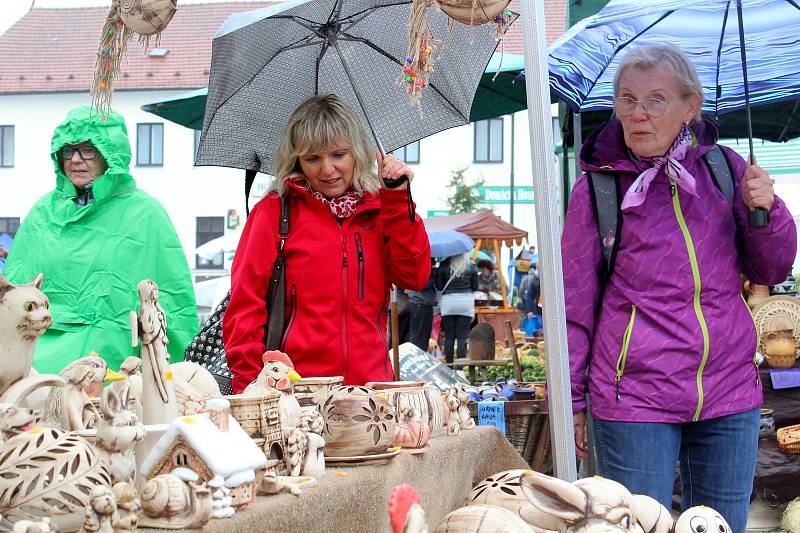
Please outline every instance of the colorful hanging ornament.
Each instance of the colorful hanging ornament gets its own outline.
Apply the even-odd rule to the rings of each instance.
[[[437,3],[443,12],[453,19],[461,23],[469,25],[479,25],[491,22],[496,22],[496,17],[503,14],[511,0],[437,0]]]
[[[101,32],[94,77],[91,93],[93,97],[93,104],[104,116],[111,108],[113,80],[119,71],[120,62],[126,51],[127,43],[134,33],[139,34],[139,40],[146,52],[151,43],[150,39],[154,38],[154,46],[158,46],[160,39],[160,32],[164,30],[172,19],[177,8],[177,0],[112,0],[112,4]]]
[[[428,85],[428,78],[433,69],[433,57],[435,49],[439,42],[430,31],[427,21],[427,9],[430,5],[430,0],[413,0],[408,29],[409,39],[407,53],[399,83],[405,87],[410,96],[412,104],[416,106],[421,112],[420,99],[422,92]]]

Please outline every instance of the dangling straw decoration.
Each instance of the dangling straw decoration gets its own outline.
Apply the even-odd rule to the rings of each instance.
[[[495,25],[496,39],[499,43],[500,49],[500,57],[498,66],[492,79],[493,82],[498,76],[502,67],[504,56],[504,37],[509,25],[514,21],[514,12],[507,9],[504,12],[495,16],[493,23]]]
[[[120,0],[113,0],[112,4],[102,29],[97,56],[93,85],[91,90],[93,106],[100,111],[101,116],[105,116],[111,110],[112,94],[112,87],[114,78],[119,71],[121,60],[125,53],[127,43],[134,32],[124,25],[120,15]]]
[[[410,96],[411,101],[421,112],[420,99],[422,90],[428,86],[428,78],[433,69],[433,53],[439,42],[430,31],[427,21],[427,0],[414,0],[411,9],[411,14],[408,27],[409,40],[406,58],[399,84],[404,85]]]

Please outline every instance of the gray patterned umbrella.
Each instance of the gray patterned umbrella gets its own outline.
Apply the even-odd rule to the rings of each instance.
[[[372,132],[377,146],[385,153],[445,129],[469,123],[470,110],[477,87],[497,44],[494,27],[455,24],[448,30],[448,17],[437,10],[428,10],[429,27],[434,36],[442,41],[434,55],[434,67],[421,98],[422,115],[411,103],[405,87],[398,85],[408,46],[407,28],[412,1],[408,0],[312,0],[291,2],[230,16],[214,37],[210,80],[203,128],[196,164],[232,167],[269,173],[273,156],[291,112],[306,99],[316,94],[335,93],[350,105]]]

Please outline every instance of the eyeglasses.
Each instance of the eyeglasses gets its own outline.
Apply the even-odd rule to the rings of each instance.
[[[659,98],[648,98],[642,101],[629,97],[622,96],[614,99],[615,108],[620,115],[629,116],[633,114],[639,104],[642,104],[642,108],[645,114],[652,118],[660,117],[665,112],[669,102]]]
[[[78,146],[63,146],[60,152],[61,158],[64,162],[71,159],[76,151],[83,160],[91,160],[97,157],[98,153],[97,148],[91,145],[82,145]]]

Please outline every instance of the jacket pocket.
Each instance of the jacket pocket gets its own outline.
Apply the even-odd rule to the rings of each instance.
[[[616,400],[620,402],[620,383],[624,373],[627,361],[628,351],[636,316],[636,306],[632,304],[629,322],[624,333],[621,345],[620,353],[617,361],[615,378],[616,396]]]
[[[289,317],[282,339],[280,346],[281,346],[281,351],[286,351],[285,346],[296,317],[297,309],[297,289],[296,285],[292,285],[289,294]]]
[[[357,300],[364,300],[365,268],[365,256],[360,232],[355,232],[354,236],[357,254],[358,271],[357,269],[358,276],[357,295]]]

